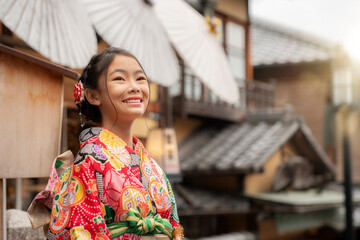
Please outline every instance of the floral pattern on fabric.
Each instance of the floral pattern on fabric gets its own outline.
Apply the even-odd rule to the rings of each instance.
[[[58,163],[54,163],[47,188],[50,194],[41,195],[52,199],[52,204],[47,201],[47,205],[51,210],[51,216],[48,239],[95,239],[100,240],[111,239],[109,232],[105,224],[126,221],[129,208],[138,208],[142,217],[152,217],[158,214],[163,218],[169,219],[174,230],[180,226],[177,214],[175,199],[169,182],[162,170],[153,159],[151,159],[141,142],[134,137],[135,151],[128,147],[124,141],[111,131],[103,128],[90,128],[83,131],[80,136],[80,144],[81,148],[73,163],[62,172],[61,176],[57,176],[56,169]],[[127,239],[138,240],[142,236],[126,233],[113,239]],[[180,231],[173,231],[175,240],[181,239]]]

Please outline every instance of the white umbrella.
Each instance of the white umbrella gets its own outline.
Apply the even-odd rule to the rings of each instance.
[[[153,8],[166,30],[172,43],[179,54],[200,80],[222,99],[230,103],[237,103],[239,100],[239,92],[237,84],[234,78],[224,51],[215,34],[211,33],[204,17],[189,5],[182,0],[153,0],[154,3]]]
[[[97,52],[97,44],[96,35],[91,23],[81,5],[77,0],[48,0],[44,1],[40,0],[0,0],[0,20],[13,32],[31,47],[52,61],[59,64],[74,68],[84,68],[92,56]]]
[[[150,79],[155,82],[164,86],[170,86],[179,80],[179,71],[180,73],[177,57],[160,22],[157,18],[151,7],[141,0],[81,0],[92,21],[98,33],[106,42],[112,46],[119,47],[128,50],[138,58]]]

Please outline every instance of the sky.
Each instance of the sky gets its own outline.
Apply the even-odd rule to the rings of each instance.
[[[360,61],[360,0],[250,0],[250,18],[262,20],[306,34],[326,41],[330,43],[342,45],[344,48],[353,59]]]

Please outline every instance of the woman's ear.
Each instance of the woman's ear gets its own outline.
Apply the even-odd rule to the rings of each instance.
[[[98,90],[94,89],[92,89],[86,88],[85,91],[85,96],[88,101],[91,105],[100,106],[101,104],[100,94]]]

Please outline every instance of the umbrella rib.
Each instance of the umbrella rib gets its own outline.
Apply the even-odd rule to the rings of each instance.
[[[28,36],[27,34],[26,40],[29,40],[31,31],[32,29],[34,18],[35,13],[35,9],[36,3],[34,3],[33,6],[31,18],[29,26]]]
[[[125,42],[128,35],[131,30],[131,26],[130,24],[126,24],[126,22],[125,20],[121,20],[121,22],[120,20],[115,28],[112,26],[115,24],[110,24],[106,30],[113,28],[114,30],[113,29],[114,34],[110,35],[111,34],[107,35],[107,39],[108,39],[110,44],[121,47],[121,45]]]
[[[81,27],[78,31],[70,32],[71,37],[70,41],[73,43],[72,46],[73,50],[72,48],[71,55],[73,56],[74,64],[74,65],[78,66],[80,61],[81,63],[81,59],[85,58],[85,55],[84,55],[86,51],[85,44],[79,43],[81,42],[74,40],[77,39],[82,39],[81,37],[81,33],[80,31],[84,29],[82,28]],[[69,10],[72,11],[71,14],[71,16],[77,16],[76,14],[78,13],[74,12],[73,13],[74,9],[72,8]],[[77,19],[72,19],[70,20],[74,21]],[[71,21],[68,23],[71,24]],[[71,3],[74,4],[74,2]],[[70,30],[69,28],[68,31]]]
[[[11,10],[15,4],[15,1],[13,1],[9,7],[5,12],[2,18],[5,19],[5,15],[6,17],[7,15]]]
[[[101,5],[97,7],[93,7],[91,10],[89,9],[90,7],[87,8],[88,10],[89,15],[91,15],[95,12],[98,13],[108,9],[110,8],[108,7],[114,4],[112,3],[108,5]],[[90,5],[95,6],[100,4],[96,4],[99,2],[91,3],[90,2],[89,7]],[[110,9],[115,9],[111,7]],[[116,6],[115,3],[114,5]],[[104,0],[103,2],[105,2]],[[107,3],[109,3],[108,1]],[[85,3],[84,5],[86,5]]]
[[[105,11],[97,11],[98,19],[96,19],[96,23],[99,24],[105,21],[105,22],[109,20],[109,16],[110,17],[114,15],[121,15],[120,13],[122,12],[126,12],[122,10],[124,9],[115,8],[111,8],[111,9],[106,8]],[[100,14],[103,13],[103,15]],[[95,15],[96,14],[92,15],[95,16]],[[117,21],[112,21],[115,22]],[[119,10],[120,12],[119,14]],[[113,26],[112,24],[111,26]]]
[[[60,23],[59,29],[60,35],[58,36],[62,37],[67,35],[66,32],[67,32],[66,29],[63,28],[64,24],[61,24]],[[73,58],[71,56],[70,50],[67,46],[63,51],[64,55],[69,57],[67,58],[72,60],[70,61],[73,61]],[[63,37],[65,45],[70,42],[69,46],[73,46],[71,44],[71,36],[69,33],[68,37]],[[59,14],[64,13],[64,7],[61,3],[59,6]],[[65,22],[66,24],[67,20],[63,20],[63,23]]]
[[[27,10],[29,9],[31,10],[32,8],[27,0],[25,1],[27,1],[25,5],[21,8],[20,6],[21,12],[20,14],[16,14],[16,16],[20,16],[20,19],[17,19],[17,23],[15,27],[12,31],[18,34],[18,35],[22,40],[26,42],[27,36],[29,33],[29,29],[28,25],[29,19],[29,14],[27,14],[32,12]],[[32,3],[31,0],[30,3]],[[13,15],[14,17],[14,14]]]
[[[43,37],[41,37],[44,33],[43,32],[44,25],[43,27],[44,23],[45,22],[40,20],[44,18],[44,12],[45,4],[40,4],[40,9],[41,15],[39,23],[40,23],[40,29],[39,34],[40,36],[39,40],[39,44],[38,48],[41,52],[42,41],[43,43]]]
[[[232,80],[232,75],[233,77],[230,67],[225,63],[227,62],[227,58],[219,51],[214,52],[210,58],[214,64],[216,64],[218,71],[218,78],[222,80],[222,85],[221,83],[214,89],[217,91],[214,91],[220,98],[225,100],[232,96],[235,91],[237,91],[237,86],[234,80]],[[228,88],[224,87],[226,86],[231,86]],[[218,62],[219,59],[223,59],[219,61]]]
[[[81,61],[81,59],[86,59],[86,56],[84,55],[86,51],[85,45],[80,43],[80,42],[73,39],[82,39],[81,37],[81,33],[78,31],[71,32],[69,28],[66,28],[67,32],[69,33],[68,35],[70,36],[69,40],[71,44],[72,48],[71,54],[73,61],[74,65],[78,66]],[[77,19],[67,19],[67,20],[71,25],[71,21],[75,21]],[[72,12],[71,15],[72,16],[76,16],[74,12]],[[70,11],[73,11],[75,9],[71,8]]]
[[[61,44],[58,38],[59,36],[58,34],[54,34],[55,48],[56,53],[57,51],[57,61],[61,60],[60,53],[64,49],[60,49]],[[53,4],[52,11],[53,11],[51,15],[52,20],[53,24],[52,24],[54,27],[53,31],[56,33],[58,29],[58,26],[56,21],[56,17],[55,13],[58,13],[58,11],[54,11],[55,7]],[[51,3],[54,4],[54,2]],[[61,62],[63,61],[59,61]]]
[[[47,5],[48,9],[47,7],[47,17],[46,21],[47,31],[47,37],[48,35],[47,40],[48,38],[47,44],[46,42],[48,52],[48,56],[45,57],[47,57],[51,56],[51,39],[50,41],[51,34],[51,30],[50,30],[51,28],[50,23],[51,19],[50,12],[51,7],[48,1]]]
[[[179,73],[178,68],[178,62],[175,54],[170,42],[166,42],[167,48],[169,49],[165,54],[167,53],[167,55],[163,56],[162,61],[167,61],[167,62],[171,61],[174,63],[170,64],[166,64],[165,62],[165,65],[169,66],[166,69],[168,82],[167,86],[169,86],[173,84],[177,81]],[[165,72],[164,75],[165,77]],[[168,55],[170,56],[167,56]]]
[[[14,31],[16,31],[19,25],[19,23],[20,23],[24,13],[25,8],[27,7],[28,1],[29,0],[26,0],[26,2],[21,12],[20,16],[16,25],[14,29]]]
[[[121,32],[120,29],[122,28],[126,29],[123,27],[128,27],[128,25],[126,23],[126,18],[121,18],[120,21],[115,20],[111,21],[108,19],[111,17],[107,15],[104,15],[104,17],[102,17],[100,21],[96,21],[95,24],[95,26],[98,30],[99,34],[100,34],[112,45],[116,45],[117,41],[118,42],[120,41],[113,39],[120,36],[113,36],[109,34],[110,35],[105,34],[108,32],[112,32],[108,30],[110,29],[114,29],[113,32],[117,32],[116,29]],[[109,21],[106,21],[104,22],[102,19],[106,19]],[[106,23],[106,25],[104,24],[105,23]],[[115,30],[114,28],[115,25]]]

